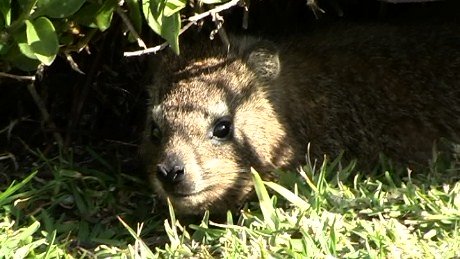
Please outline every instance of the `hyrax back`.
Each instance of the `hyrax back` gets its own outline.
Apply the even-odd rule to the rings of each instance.
[[[460,34],[449,27],[394,27],[388,26],[366,26],[326,31],[303,38],[294,38],[275,43],[248,38],[235,38],[229,52],[217,43],[188,49],[179,57],[167,56],[162,63],[156,66],[155,82],[151,89],[151,103],[148,115],[148,125],[142,149],[154,187],[160,197],[170,199],[177,212],[184,214],[199,214],[209,208],[215,213],[223,213],[228,209],[237,210],[252,189],[250,170],[252,166],[266,177],[275,168],[294,168],[302,163],[310,142],[313,156],[320,157],[324,154],[334,156],[345,150],[346,158],[357,158],[362,165],[375,162],[381,152],[395,161],[406,165],[427,163],[431,155],[433,142],[442,137],[454,142],[459,142],[460,116]]]

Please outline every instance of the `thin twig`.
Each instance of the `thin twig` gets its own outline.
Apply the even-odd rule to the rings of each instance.
[[[180,36],[184,31],[185,31],[192,25],[196,23],[198,21],[208,16],[228,9],[234,6],[239,4],[240,2],[245,3],[240,0],[232,0],[224,4],[218,6],[212,9],[207,11],[200,14],[194,15],[184,20],[190,22],[182,28],[179,33]],[[128,52],[124,52],[124,56],[127,57],[138,56],[150,53],[155,53],[165,48],[170,45],[166,42],[164,42],[164,43],[151,48],[146,48],[148,49],[143,50]]]
[[[42,116],[44,123],[50,126],[51,128],[56,129],[56,125],[54,123],[50,118],[50,116],[43,101],[37,92],[35,88],[34,82],[27,85],[29,86],[28,87],[29,92],[32,96],[32,97],[36,104]],[[53,131],[53,135],[56,141],[60,148],[64,147],[63,146],[63,140],[62,136],[56,131]]]
[[[230,42],[226,33],[223,27],[224,20],[222,16],[218,13],[213,13],[212,15],[212,19],[214,22],[216,26],[216,29],[215,29],[211,32],[210,39],[213,40],[215,34],[218,33],[221,40],[228,52],[230,48]]]
[[[212,40],[214,39],[215,35],[216,34],[220,31],[223,25],[224,21],[223,17],[218,13],[212,13],[211,18],[212,16],[212,20],[215,24],[215,29],[210,32],[210,34],[209,38]]]
[[[147,47],[143,40],[142,40],[132,24],[126,15],[119,6],[118,8],[117,6],[117,11],[116,9],[117,14],[121,17],[128,30],[132,33],[133,37],[137,40],[139,46],[145,49],[147,49]]]
[[[83,108],[85,105],[87,97],[89,93],[90,86],[99,70],[103,53],[102,51],[98,51],[94,60],[92,63],[85,80],[84,84],[81,86],[76,88],[76,90],[74,93],[74,99],[71,107],[71,118],[68,123],[67,128],[67,133],[65,137],[64,145],[67,146],[69,145],[72,137],[72,132],[78,124],[80,120]],[[106,46],[107,37],[104,37],[101,46]]]
[[[318,16],[325,13],[325,11],[324,10],[320,8],[317,2],[317,0],[307,0],[307,6],[309,6],[315,16],[316,20],[317,19],[320,17]]]
[[[2,129],[0,129],[0,134],[4,133],[4,132],[8,133],[6,135],[7,140],[10,141],[11,137],[12,131],[18,122],[19,122],[17,118],[16,120],[11,121],[9,124],[9,125]]]
[[[248,26],[249,22],[249,1],[245,1],[244,5],[244,9],[242,25],[243,29],[247,30],[249,25]]]
[[[186,19],[188,21],[195,22],[204,18],[212,14],[213,13],[217,13],[230,8],[240,3],[242,1],[240,0],[233,0],[218,6],[212,9],[207,11],[200,14],[195,15],[190,17]]]
[[[72,69],[77,72],[83,75],[85,75],[85,73],[79,68],[78,64],[74,61],[72,56],[71,56],[70,52],[64,51],[64,54]]]
[[[138,56],[150,53],[156,53],[161,50],[169,46],[169,42],[165,42],[161,44],[154,47],[149,48],[142,50],[135,51],[129,52],[124,52],[124,56],[127,57]],[[180,35],[194,24],[196,22],[190,22],[187,24],[180,30],[179,35]]]
[[[3,160],[10,159],[13,163],[16,171],[17,169],[18,171],[19,166],[15,157],[12,153],[8,152],[5,153],[1,154],[0,155],[0,161]]]
[[[21,81],[32,81],[32,82],[36,80],[35,76],[23,76],[10,74],[2,72],[0,72],[0,76],[14,79]]]

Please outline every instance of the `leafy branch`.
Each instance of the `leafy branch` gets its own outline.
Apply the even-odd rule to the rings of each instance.
[[[73,61],[72,54],[88,48],[97,32],[103,32],[111,27],[114,14],[119,16],[123,23],[127,42],[136,42],[142,50],[131,52],[125,52],[125,56],[131,56],[154,52],[169,46],[177,53],[179,53],[179,35],[198,21],[208,16],[216,16],[220,12],[242,3],[242,0],[196,0],[200,4],[205,4],[204,8],[212,8],[209,10],[181,20],[181,13],[186,6],[188,0],[104,0],[100,1],[90,0],[23,0],[19,1],[9,0],[0,0],[0,70],[4,72],[0,76],[14,78],[22,80],[31,78],[6,74],[14,68],[33,73],[41,66],[48,66],[53,63],[57,55],[61,54],[65,56],[72,67],[80,72],[77,64]],[[163,44],[149,49],[142,39],[140,33],[145,25],[167,41]],[[182,22],[188,23],[182,27]]]

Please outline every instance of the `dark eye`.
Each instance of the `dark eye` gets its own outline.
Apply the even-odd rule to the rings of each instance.
[[[151,141],[155,143],[159,143],[161,139],[161,132],[157,124],[153,121],[152,120],[150,127],[150,137]]]
[[[227,139],[231,137],[232,133],[232,123],[230,119],[230,118],[225,117],[218,120],[215,125],[212,133],[213,137],[220,139]]]

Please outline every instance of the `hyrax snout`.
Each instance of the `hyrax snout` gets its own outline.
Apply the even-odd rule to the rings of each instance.
[[[397,163],[408,166],[428,163],[434,142],[441,137],[454,142],[459,142],[460,118],[460,39],[458,27],[440,26],[431,29],[424,26],[398,27],[387,25],[383,26],[362,26],[324,31],[302,38],[294,38],[273,43],[249,37],[235,38],[229,51],[216,42],[186,48],[179,57],[167,55],[155,66],[154,83],[150,88],[151,96],[145,138],[141,149],[155,190],[163,200],[168,197],[179,214],[200,214],[207,209],[217,213],[238,209],[252,190],[250,167],[254,168],[267,178],[275,168],[295,168],[303,163],[309,142],[313,156],[320,158],[325,154],[333,157],[345,150],[345,159],[357,158],[360,165],[374,163],[382,152]]]

